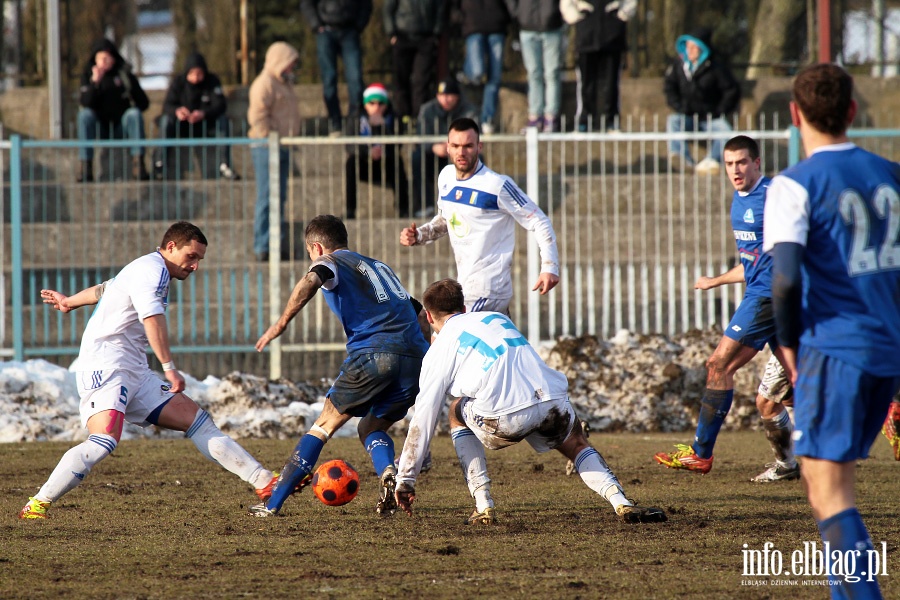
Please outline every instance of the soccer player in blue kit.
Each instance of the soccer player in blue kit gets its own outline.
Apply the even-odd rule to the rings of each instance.
[[[282,315],[256,343],[256,349],[261,352],[269,342],[283,333],[289,323],[322,287],[329,307],[341,322],[348,337],[347,357],[338,376],[327,395],[322,412],[310,429],[300,440],[283,469],[268,501],[251,507],[250,513],[260,517],[274,516],[294,490],[307,484],[325,443],[342,425],[355,416],[359,417],[358,434],[381,480],[382,488],[375,512],[383,516],[393,515],[397,507],[395,498],[396,472],[393,441],[386,432],[391,425],[405,417],[419,390],[418,382],[422,361],[428,346],[418,322],[420,306],[416,306],[393,271],[384,263],[349,250],[347,229],[339,218],[331,215],[320,215],[310,221],[305,232],[305,244],[312,263],[307,273],[295,286]]]
[[[735,189],[731,210],[731,221],[740,262],[727,272],[716,277],[700,277],[694,286],[698,289],[709,289],[725,284],[747,282],[744,297],[728,325],[718,346],[707,362],[707,380],[693,445],[677,444],[674,453],[659,452],[654,456],[656,461],[670,468],[689,470],[705,474],[711,470],[713,462],[713,448],[718,434],[732,404],[735,373],[768,344],[778,358],[771,360],[757,399],[765,430],[777,460],[752,481],[761,482],[798,479],[799,468],[792,452],[790,416],[781,403],[772,398],[771,390],[777,388],[789,391],[790,387],[776,361],[782,357],[775,339],[775,327],[771,304],[771,258],[762,253],[764,208],[770,180],[761,174],[759,146],[754,140],[746,136],[736,136],[726,143],[723,154],[727,173]],[[775,379],[781,379],[781,386],[771,380],[771,372],[777,373]]]
[[[854,553],[855,566],[842,575],[832,575],[831,598],[882,598],[877,580],[868,568],[866,550],[874,547],[854,501],[856,460],[866,458],[900,382],[900,165],[850,144],[846,132],[856,113],[852,76],[836,65],[820,64],[802,69],[793,82],[790,109],[793,124],[798,127],[807,158],[773,179],[766,208],[764,248],[773,258],[773,300],[778,339],[787,357],[786,367],[795,381],[795,451],[803,458],[802,479],[822,539],[835,552]]]

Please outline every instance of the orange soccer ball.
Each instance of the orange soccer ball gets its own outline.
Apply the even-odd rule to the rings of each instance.
[[[357,472],[348,462],[338,459],[323,462],[316,470],[311,481],[313,492],[320,501],[329,506],[340,506],[348,503],[356,497],[359,487],[359,477]]]

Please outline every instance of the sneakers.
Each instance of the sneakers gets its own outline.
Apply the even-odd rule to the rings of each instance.
[[[219,171],[221,178],[226,180],[237,181],[241,180],[241,176],[235,172],[233,170],[227,163],[222,163],[219,167]]]
[[[493,507],[489,507],[480,512],[476,508],[471,515],[467,518],[466,523],[468,525],[480,524],[481,525],[492,525],[495,521],[495,512]]]
[[[267,508],[265,502],[259,504],[253,505],[249,507],[248,512],[250,515],[261,518],[268,518],[277,516],[277,510],[271,510]]]
[[[618,505],[615,510],[617,515],[621,518],[623,522],[630,524],[639,523],[654,523],[667,521],[667,517],[665,513],[662,509],[653,507],[645,507],[634,505]]]
[[[552,116],[545,116],[543,123],[543,132],[547,133],[560,132],[560,127],[559,118]]]
[[[900,434],[897,433],[900,428],[900,401],[895,400],[891,402],[890,407],[882,428],[882,432],[890,444],[894,452],[894,456],[895,460],[900,461]]]
[[[792,466],[783,466],[776,462],[765,465],[768,468],[763,472],[750,480],[751,482],[764,483],[785,480],[794,480],[800,478],[800,466],[796,463]]]
[[[397,469],[390,464],[381,475],[381,493],[375,509],[377,514],[383,517],[391,516],[395,513],[398,507],[395,496]]]
[[[699,175],[717,175],[720,171],[720,163],[716,160],[710,157],[706,157],[695,166],[694,169],[695,173]]]
[[[51,502],[46,502],[38,500],[34,497],[30,497],[28,503],[23,507],[18,515],[20,519],[48,519],[47,511],[50,506]]]
[[[697,456],[692,447],[684,444],[676,444],[676,451],[672,453],[659,452],[653,457],[657,462],[669,468],[690,470],[704,474],[708,473],[711,469],[714,457],[707,459],[703,459]]]
[[[539,132],[543,129],[544,121],[542,118],[538,117],[532,118],[530,116],[524,128],[519,132],[524,135],[528,128],[536,127]]]
[[[279,473],[273,471],[273,476],[267,485],[262,488],[255,490],[255,492],[259,498],[265,504],[270,498],[279,478]],[[305,487],[309,485],[312,479],[312,473],[306,475],[296,487],[292,493],[298,493]]]

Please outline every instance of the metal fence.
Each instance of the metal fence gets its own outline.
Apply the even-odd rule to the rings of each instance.
[[[230,145],[241,181],[199,178],[202,171],[161,181],[131,182],[117,164],[129,141],[95,141],[108,166],[106,181],[87,184],[73,182],[78,141],[13,140],[0,143],[0,158],[10,177],[0,201],[3,217],[0,244],[0,357],[23,359],[37,356],[63,362],[76,353],[89,311],[64,315],[46,308],[40,303],[39,290],[50,287],[69,294],[111,277],[129,261],[155,248],[168,225],[179,218],[198,223],[211,242],[199,272],[172,286],[168,316],[171,342],[188,370],[197,376],[234,370],[305,378],[329,375],[342,356],[345,334],[320,295],[301,312],[271,351],[259,356],[252,348],[257,338],[280,313],[293,285],[305,272],[308,263],[302,238],[304,223],[319,213],[345,214],[347,145],[363,143],[395,144],[408,169],[415,144],[439,142],[446,138],[405,136],[377,138],[301,137],[269,140],[270,153],[287,146],[293,158],[286,207],[288,260],[280,260],[277,244],[267,263],[256,262],[251,244],[256,190],[249,153],[252,141],[246,138],[202,140],[145,140],[148,151],[164,143],[185,150],[193,144],[214,153],[214,146]],[[531,291],[539,266],[536,243],[520,228],[513,265],[514,299],[509,311],[532,343],[586,333],[609,337],[620,329],[671,334],[726,321],[742,297],[741,285],[700,292],[692,287],[698,275],[722,273],[735,263],[729,214],[732,189],[723,172],[712,175],[682,173],[670,165],[666,142],[676,138],[689,140],[695,157],[702,157],[711,134],[666,134],[657,131],[659,122],[626,123],[624,132],[503,135],[485,137],[483,159],[491,168],[511,176],[549,214],[557,234],[561,261],[561,284],[545,298]],[[360,182],[356,219],[347,220],[351,248],[391,264],[411,294],[419,295],[432,280],[456,275],[448,240],[422,247],[400,247],[399,232],[410,220],[399,217],[393,190]],[[765,173],[772,175],[800,158],[799,136],[775,122],[766,127],[742,132],[760,140]],[[897,161],[900,130],[855,130],[850,133],[859,144]],[[278,229],[278,202],[270,202],[272,227]]]

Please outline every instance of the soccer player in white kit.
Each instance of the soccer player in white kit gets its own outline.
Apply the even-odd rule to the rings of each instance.
[[[541,272],[533,288],[546,295],[559,281],[559,261],[555,233],[548,217],[509,177],[492,171],[479,158],[482,149],[477,122],[468,118],[460,118],[451,123],[448,135],[448,150],[452,163],[441,171],[438,181],[437,215],[428,223],[418,228],[414,223],[400,232],[400,244],[406,246],[424,245],[448,235],[455,257],[459,281],[463,287],[467,311],[494,311],[506,314],[513,295],[511,265],[514,248],[516,224],[535,233],[540,250]]]
[[[666,521],[666,515],[662,509],[636,506],[626,498],[620,484],[599,453],[588,444],[568,399],[566,375],[548,367],[507,316],[496,312],[465,312],[463,288],[454,280],[444,279],[429,286],[424,295],[423,302],[429,322],[439,334],[423,360],[414,412],[400,459],[396,493],[397,504],[411,516],[415,496],[415,483],[447,395],[454,397],[450,405],[451,436],[468,486],[477,506],[466,523],[491,524],[495,519],[484,449],[501,449],[525,439],[538,453],[556,449],[572,461],[586,485],[610,502],[618,516],[628,523]]]
[[[209,414],[183,393],[186,381],[175,366],[169,344],[165,314],[171,277],[182,281],[197,269],[207,250],[207,241],[201,230],[191,223],[180,221],[167,230],[158,249],[127,264],[114,279],[67,297],[53,290],[41,290],[43,301],[65,313],[84,305],[98,304],[87,325],[81,344],[76,375],[82,424],[90,431],[87,440],[67,451],[36,495],[31,497],[18,516],[24,519],[46,519],[49,505],[80,484],[95,465],[114,451],[121,437],[124,421],[144,427],[150,425],[185,432],[201,453],[253,486],[261,498],[268,498],[276,478],[236,442],[217,428]],[[145,349],[148,343],[162,365],[166,381],[162,381],[149,367]]]

